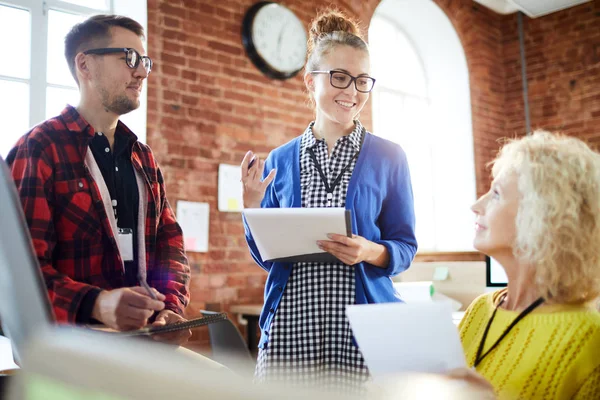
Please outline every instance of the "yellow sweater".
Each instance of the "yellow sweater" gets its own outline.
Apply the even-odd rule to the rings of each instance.
[[[499,344],[496,348],[485,357],[477,367],[477,371],[490,381],[494,387],[499,399],[515,400],[520,399],[579,399],[584,400],[600,399],[600,313],[592,308],[585,306],[547,305],[538,308],[521,320]],[[459,326],[461,339],[469,368],[473,366],[478,348],[486,326],[501,295],[506,289],[493,293],[482,295],[471,304]],[[499,308],[492,324],[483,351],[483,355],[502,334],[519,313]]]

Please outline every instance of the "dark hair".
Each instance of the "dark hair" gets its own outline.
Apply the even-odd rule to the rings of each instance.
[[[78,85],[79,83],[76,76],[75,59],[77,54],[83,51],[88,50],[94,46],[102,46],[111,40],[111,28],[116,27],[124,28],[132,32],[141,37],[144,37],[144,29],[139,23],[132,19],[124,16],[114,15],[95,15],[80,23],[74,26],[65,37],[65,57],[71,72]]]
[[[349,17],[342,12],[336,9],[328,8],[317,15],[312,22],[309,31],[308,45],[307,47],[308,53],[305,71],[308,73],[318,68],[321,58],[338,45],[346,45],[351,47],[369,52],[368,47],[361,34],[361,30],[357,21]]]

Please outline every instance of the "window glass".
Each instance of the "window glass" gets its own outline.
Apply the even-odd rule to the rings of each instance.
[[[47,44],[48,48],[47,67],[47,83],[67,86],[76,87],[76,83],[70,72],[69,68],[64,55],[64,40],[66,35],[74,25],[85,20],[88,16],[67,13],[55,10],[49,10],[48,15],[48,37]]]
[[[422,97],[427,96],[427,88],[425,72],[420,58],[414,47],[407,36],[386,19],[374,17],[369,32],[371,54],[373,59],[383,61],[373,63],[373,75],[377,80],[377,85],[404,92],[404,93]],[[395,49],[390,52],[390,48]]]
[[[3,93],[0,97],[0,112],[2,123],[2,132],[0,135],[0,155],[5,158],[18,139],[28,130],[29,120],[29,84],[20,82],[0,80],[0,93]]]
[[[377,123],[376,135],[401,145],[407,156],[413,190],[416,224],[416,235],[420,249],[433,249],[436,245],[436,229],[434,209],[434,185],[432,153],[427,130],[424,123],[429,106],[426,100],[404,96],[398,93],[380,88],[374,98],[375,119]]]
[[[408,161],[413,191],[416,222],[416,234],[420,252],[435,251],[457,251],[472,250],[472,213],[469,208],[474,200],[475,177],[473,159],[468,81],[464,53],[458,40],[453,53],[445,52],[447,44],[442,38],[450,33],[441,29],[424,36],[421,27],[404,14],[393,16],[391,12],[382,16],[374,15],[369,28],[372,74],[377,80],[373,93],[373,119],[374,133],[402,146]],[[429,2],[415,2],[404,11],[419,13],[415,5]],[[464,82],[465,86],[447,84],[455,81]]]
[[[67,3],[69,3],[80,6],[97,9],[103,9],[108,8],[108,5],[106,0],[61,0]]]
[[[64,109],[67,104],[74,106],[77,106],[79,101],[79,91],[76,89],[72,89],[52,87],[48,87],[46,94],[46,119],[56,116]]]
[[[0,75],[25,79],[29,79],[30,75],[30,42],[31,21],[29,11],[8,6],[0,5],[0,54],[2,54],[2,62],[0,62]]]

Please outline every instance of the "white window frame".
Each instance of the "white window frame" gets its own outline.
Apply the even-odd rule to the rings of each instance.
[[[31,22],[30,71],[29,79],[18,78],[0,75],[0,79],[10,81],[25,83],[29,84],[29,126],[33,127],[46,119],[46,93],[48,87],[70,89],[77,88],[74,80],[74,86],[69,86],[47,83],[47,61],[48,13],[49,9],[87,16],[101,13],[126,15],[138,21],[147,33],[147,0],[105,0],[107,7],[103,9],[97,9],[86,7],[60,0],[0,0],[0,5],[25,9],[30,12]],[[146,132],[147,90],[145,85],[141,96],[139,109],[133,112],[134,116],[127,116],[121,119],[129,119],[128,125],[141,141],[145,141]]]

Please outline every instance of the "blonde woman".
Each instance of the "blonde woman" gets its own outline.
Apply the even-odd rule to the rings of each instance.
[[[503,147],[493,165],[493,181],[490,191],[478,200],[472,208],[476,216],[476,234],[474,245],[478,250],[496,259],[504,268],[508,277],[508,288],[479,297],[470,305],[460,326],[460,333],[468,364],[491,383],[499,399],[600,399],[600,315],[594,306],[600,292],[600,156],[580,140],[546,132],[537,132],[532,135],[509,143]]]

